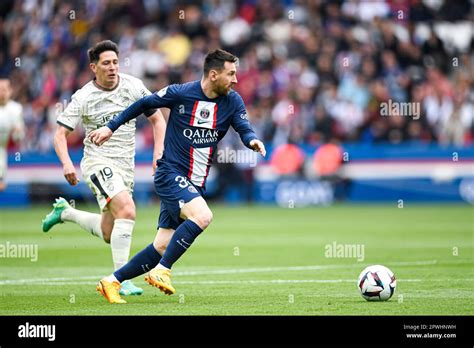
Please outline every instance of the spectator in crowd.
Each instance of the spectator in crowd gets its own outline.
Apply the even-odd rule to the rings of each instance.
[[[58,112],[66,106],[72,93],[90,79],[86,51],[94,43],[104,39],[116,40],[120,44],[122,70],[144,80],[150,90],[158,90],[170,83],[178,83],[199,78],[199,63],[208,51],[218,47],[227,49],[240,57],[239,82],[236,88],[252,111],[263,139],[276,145],[290,142],[317,144],[333,138],[339,141],[402,143],[406,141],[435,142],[465,146],[473,143],[473,119],[474,81],[472,51],[473,34],[471,30],[445,25],[450,21],[469,22],[469,0],[411,1],[307,1],[289,0],[278,3],[267,0],[233,2],[221,1],[105,0],[101,1],[57,0],[24,0],[20,1],[2,1],[0,8],[0,73],[9,76],[12,82],[12,98],[22,103],[27,135],[22,144],[22,150],[51,151],[50,133]],[[416,120],[399,117],[380,117],[380,103],[389,101],[421,103],[421,118]],[[146,122],[138,121],[138,145],[151,146],[150,130]],[[81,134],[69,139],[71,148],[80,147]],[[462,94],[455,88],[462,81]]]

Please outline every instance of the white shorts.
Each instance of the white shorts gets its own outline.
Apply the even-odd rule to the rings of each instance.
[[[83,178],[87,183],[96,198],[101,210],[106,211],[108,210],[107,205],[115,195],[123,191],[128,191],[131,196],[133,193],[134,179],[133,160],[128,161],[120,159],[116,161],[104,158],[84,158],[81,162],[81,169]]]

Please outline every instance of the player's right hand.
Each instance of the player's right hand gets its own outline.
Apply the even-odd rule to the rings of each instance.
[[[63,170],[64,176],[69,184],[73,186],[77,185],[80,180],[77,177],[75,168],[73,164],[72,163],[68,163],[63,165]]]
[[[93,143],[98,146],[102,145],[103,143],[109,139],[113,134],[113,133],[110,128],[104,126],[100,128],[89,133],[88,137],[92,143]]]

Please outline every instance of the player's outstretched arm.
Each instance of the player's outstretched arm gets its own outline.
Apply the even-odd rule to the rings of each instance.
[[[155,109],[162,106],[157,103],[157,96],[154,94],[142,98],[135,102],[122,112],[114,118],[109,121],[105,126],[93,131],[88,134],[88,138],[95,144],[99,146],[101,145],[111,137],[113,132],[119,128],[120,126],[133,119],[137,117],[146,111],[151,109]]]
[[[239,135],[243,144],[247,147],[261,154],[265,157],[266,153],[266,150],[263,142],[258,139],[249,122],[246,116],[246,113],[242,113],[241,116],[234,117],[232,121],[232,125]]]
[[[120,126],[144,113],[148,110],[152,109],[156,109],[160,107],[159,98],[155,93],[151,95],[147,96],[140,99],[135,102],[114,118],[109,121],[106,126],[113,132],[119,128]]]
[[[264,157],[266,156],[266,151],[265,146],[263,142],[257,139],[254,139],[249,142],[250,147],[255,151],[258,152]]]
[[[254,151],[259,152],[262,156],[266,157],[266,150],[263,142],[258,139],[256,134],[252,128],[250,124],[245,106],[241,96],[236,93],[234,99],[235,103],[238,105],[234,114],[231,120],[232,127],[236,130],[240,137],[243,144]]]
[[[54,147],[57,155],[59,159],[63,166],[63,173],[65,178],[70,185],[75,186],[80,181],[77,177],[76,171],[68,152],[67,140],[67,136],[72,132],[59,124],[54,137]]]
[[[152,125],[154,140],[153,162],[152,166],[153,170],[152,176],[154,176],[156,171],[156,161],[162,157],[164,149],[164,139],[166,131],[166,122],[163,115],[158,108],[155,113],[148,117],[148,119]]]

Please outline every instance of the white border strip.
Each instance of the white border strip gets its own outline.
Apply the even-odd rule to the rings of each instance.
[[[420,162],[388,161],[386,162],[352,162],[341,167],[341,176],[354,179],[388,179],[411,178],[431,178],[435,180],[451,180],[460,177],[474,177],[474,161],[465,161],[453,162],[446,161]]]
[[[388,161],[372,161],[368,162],[360,161],[349,162],[341,167],[341,176],[354,179],[388,179],[411,178],[431,178],[435,180],[451,180],[460,177],[474,177],[474,161],[424,161],[417,162],[413,161],[393,160],[395,161],[386,160]],[[62,167],[53,165],[15,165],[9,167],[7,176],[9,184],[17,184],[33,182],[42,183],[65,183]],[[151,162],[150,165],[142,164],[137,164],[135,168],[135,181],[139,183],[147,183],[151,182]],[[268,172],[269,166],[263,165],[257,168],[257,174],[261,172]],[[76,171],[81,179],[81,169],[76,165]]]

